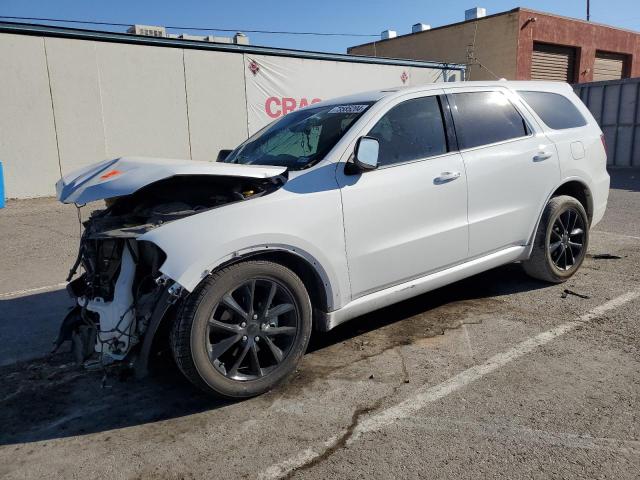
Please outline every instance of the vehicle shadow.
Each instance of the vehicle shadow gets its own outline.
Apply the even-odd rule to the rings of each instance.
[[[61,322],[67,312],[73,305],[73,301],[64,288],[35,294],[0,299],[0,349],[0,365],[5,365],[32,358],[39,358],[50,352]]]
[[[640,192],[640,168],[612,168],[608,170],[610,177],[610,188],[617,190],[624,190],[632,192]]]
[[[545,288],[551,285],[538,281],[527,276],[518,264],[509,264],[471,277],[441,288],[367,314],[340,325],[328,332],[312,337],[308,352],[316,351],[363,334],[428,312],[452,303],[496,297]]]
[[[0,445],[40,441],[107,431],[186,416],[227,406],[231,403],[211,398],[194,387],[179,374],[166,349],[161,351],[153,360],[151,377],[137,381],[122,371],[112,371],[105,379],[102,371],[87,371],[73,364],[70,354],[64,353],[51,358],[0,368],[0,375],[4,382],[0,386]],[[472,299],[480,299],[543,288],[548,285],[527,278],[517,265],[508,265],[363,316],[342,325],[327,333],[314,333],[308,352],[312,353],[348,340],[369,331],[400,322],[419,314],[429,315],[430,311],[446,304]]]

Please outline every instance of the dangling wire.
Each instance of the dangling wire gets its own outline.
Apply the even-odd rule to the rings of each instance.
[[[81,263],[82,259],[83,249],[83,245],[82,240],[83,234],[82,227],[83,229],[82,221],[81,208],[87,204],[78,205],[80,204],[74,204],[77,209],[77,213],[79,224],[79,242],[80,244],[77,258],[69,272],[69,273],[66,279],[67,283],[71,281]]]
[[[83,228],[82,221],[82,213],[81,209],[87,204],[80,204],[74,203],[75,206],[77,210],[77,214],[79,225],[79,239],[82,240],[82,226]]]

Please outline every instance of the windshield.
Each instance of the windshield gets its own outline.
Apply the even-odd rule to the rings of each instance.
[[[267,126],[255,134],[233,151],[223,162],[227,163],[284,166],[291,170],[301,170],[312,166],[323,158],[361,115],[365,112],[372,102],[354,104],[331,105],[304,109],[290,113],[278,121]]]

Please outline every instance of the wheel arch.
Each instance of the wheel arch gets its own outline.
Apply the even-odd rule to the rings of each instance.
[[[590,224],[593,217],[593,199],[591,191],[585,182],[577,179],[572,179],[566,181],[556,188],[547,201],[551,198],[561,195],[567,195],[576,198],[583,206],[587,214],[588,219]]]
[[[314,313],[313,320],[314,328],[322,331],[326,330],[326,317],[333,304],[332,289],[327,275],[319,262],[296,251],[282,248],[266,248],[245,253],[226,261],[217,266],[214,271],[228,266],[250,260],[265,260],[280,264],[292,270],[303,282],[309,295]]]
[[[319,263],[294,251],[281,248],[265,248],[258,250],[254,250],[234,257],[216,266],[212,272],[248,260],[265,260],[280,264],[292,270],[304,283],[311,301],[313,312],[313,328],[322,331],[328,330],[327,314],[332,304],[332,290],[328,278]],[[159,311],[152,320],[150,329],[146,333],[141,351],[136,363],[136,372],[138,377],[143,378],[147,373],[151,350],[159,335],[166,334],[175,320],[175,310],[170,314],[165,294],[158,303],[167,307]],[[179,302],[185,301],[183,297]]]
[[[593,197],[590,189],[585,181],[577,177],[575,178],[567,178],[548,195],[540,210],[532,232],[529,238],[528,247],[522,260],[529,258],[534,243],[534,239],[537,231],[544,211],[551,198],[562,195],[567,195],[577,199],[584,206],[590,225],[592,220],[594,210],[593,201]]]

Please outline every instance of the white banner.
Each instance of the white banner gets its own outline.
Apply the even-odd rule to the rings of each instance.
[[[272,121],[292,111],[320,101],[364,91],[401,86],[411,86],[460,78],[459,71],[448,71],[446,80],[441,69],[436,69],[374,64],[367,64],[256,55],[244,55],[249,136]]]

